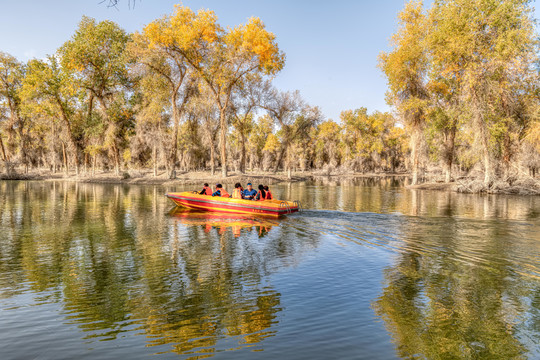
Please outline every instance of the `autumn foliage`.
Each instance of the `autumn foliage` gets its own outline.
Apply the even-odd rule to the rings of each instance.
[[[379,67],[388,79],[387,101],[394,108],[392,113],[370,112],[360,104],[356,109],[344,110],[339,119],[325,119],[319,107],[308,104],[297,91],[280,91],[272,85],[273,78],[285,67],[285,54],[280,50],[275,36],[256,16],[237,26],[223,28],[212,10],[194,10],[178,4],[170,14],[153,21],[134,33],[128,34],[115,23],[83,17],[76,32],[53,54],[44,59],[22,63],[8,54],[0,53],[0,157],[6,174],[40,167],[72,174],[115,171],[118,175],[129,170],[153,168],[153,174],[175,178],[177,171],[220,170],[223,177],[230,171],[286,171],[290,177],[296,171],[314,171],[320,174],[411,172],[414,183],[429,175],[448,181],[463,176],[482,176],[487,186],[497,179],[511,180],[520,176],[534,176],[540,165],[538,44],[529,2],[522,0],[485,1],[437,0],[427,9],[420,0],[407,3],[398,17],[398,29],[391,39],[390,50],[379,55]]]
[[[399,15],[399,28],[392,40],[392,51],[381,53],[380,66],[389,82],[388,100],[396,109],[411,135],[413,172],[417,173],[435,163],[444,169],[446,182],[451,181],[452,173],[461,174],[483,175],[485,186],[490,187],[496,179],[511,180],[529,174],[533,177],[540,164],[537,150],[533,150],[538,144],[535,132],[538,127],[539,80],[538,63],[538,38],[529,1],[518,0],[487,1],[483,0],[436,0],[430,8],[425,8],[421,1],[410,1]]]

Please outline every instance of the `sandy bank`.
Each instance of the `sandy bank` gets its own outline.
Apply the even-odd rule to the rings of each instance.
[[[294,182],[311,180],[313,176],[309,173],[295,174],[289,180],[286,174],[280,173],[266,173],[262,172],[242,174],[231,172],[228,177],[223,178],[219,172],[213,175],[209,172],[196,172],[178,173],[176,179],[169,179],[166,173],[161,173],[154,177],[151,171],[136,171],[123,172],[122,175],[116,175],[108,172],[96,173],[95,175],[87,174],[73,175],[75,174],[66,175],[63,173],[55,173],[43,171],[31,171],[27,174],[23,174],[19,173],[10,175],[0,174],[0,180],[27,180],[50,181],[70,181],[88,183],[131,184],[154,185],[200,185],[206,182],[213,186],[218,183],[229,184],[233,184],[239,182],[244,185],[248,182],[267,184],[275,184],[281,182]]]
[[[219,182],[231,186],[238,181],[243,185],[251,181],[255,186],[259,184],[270,185],[285,182],[294,182],[314,180],[327,180],[336,181],[349,180],[357,178],[379,178],[398,177],[405,178],[410,176],[406,173],[376,173],[324,174],[319,171],[305,172],[294,172],[290,180],[285,172],[276,173],[255,171],[244,174],[235,172],[229,172],[229,176],[224,179],[219,171],[213,175],[208,171],[186,172],[179,172],[176,179],[169,179],[166,172],[160,172],[155,178],[151,170],[132,170],[124,172],[120,176],[110,172],[99,172],[94,175],[82,173],[78,177],[74,174],[54,173],[47,170],[32,170],[27,173],[19,173],[8,175],[0,173],[0,180],[28,180],[51,181],[73,181],[86,183],[160,185],[168,186],[181,185],[192,185],[199,186],[206,182],[213,186]],[[502,194],[519,195],[540,195],[540,180],[529,178],[513,180],[511,183],[499,180],[493,182],[486,187],[481,179],[460,179],[452,183],[432,182],[427,182],[415,185],[409,185],[405,187],[409,189],[444,191],[452,191],[464,193]]]
[[[487,187],[482,180],[476,179],[467,179],[449,183],[429,182],[420,184],[407,186],[407,188],[412,189],[448,191],[453,191],[462,193],[477,194],[492,194],[515,195],[524,195],[528,196],[533,195],[540,195],[540,181],[533,179],[519,179],[512,182],[511,183],[499,180],[498,181],[494,181]]]

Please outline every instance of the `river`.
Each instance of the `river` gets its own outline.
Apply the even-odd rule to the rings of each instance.
[[[279,219],[271,219],[180,211],[163,194],[168,191],[183,191],[182,187],[10,181],[0,182],[0,359],[24,359],[254,359],[382,359],[407,358],[430,359],[485,359],[540,358],[540,197],[477,195],[406,189],[400,179],[344,179],[340,181],[303,182],[270,186],[275,198],[301,201],[304,211]]]

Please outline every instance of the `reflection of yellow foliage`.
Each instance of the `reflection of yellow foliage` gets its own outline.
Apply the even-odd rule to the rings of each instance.
[[[36,293],[43,291],[53,293],[54,300],[62,304],[65,321],[78,327],[85,339],[112,340],[129,330],[146,337],[147,346],[166,345],[158,351],[172,351],[186,356],[203,357],[216,352],[223,338],[241,348],[254,345],[275,334],[273,327],[280,311],[281,294],[263,284],[269,270],[268,261],[291,262],[298,258],[295,252],[303,250],[303,246],[313,246],[311,239],[301,238],[283,244],[280,237],[268,237],[258,242],[244,241],[257,235],[257,229],[267,231],[280,221],[264,218],[250,217],[209,220],[219,228],[252,229],[252,233],[243,233],[243,237],[236,239],[231,232],[205,231],[204,218],[194,220],[194,226],[186,226],[180,221],[165,215],[170,205],[154,187],[127,187],[65,182],[31,183],[0,183],[0,193],[9,195],[9,200],[0,205],[0,226],[9,234],[2,246],[3,255],[15,254],[7,261],[0,262],[0,283],[3,287],[0,297],[13,296],[14,290],[28,288]],[[279,249],[279,259],[272,255]]]
[[[423,234],[416,225],[411,229],[416,236],[407,238],[402,252],[393,265],[385,270],[386,285],[381,295],[373,304],[374,310],[383,320],[395,343],[398,356],[405,358],[415,357],[419,354],[427,359],[458,358],[499,358],[503,359],[520,358],[525,349],[512,328],[519,316],[514,305],[519,303],[518,297],[523,295],[521,285],[514,286],[505,280],[510,270],[504,265],[504,261],[484,267],[480,258],[475,258],[475,262],[464,261],[463,255],[469,253],[470,241],[458,241],[461,236],[468,238],[469,234],[458,236],[455,229],[461,226],[447,222],[439,230],[439,236],[434,238],[428,230]],[[487,236],[490,240],[473,246],[482,246],[483,250],[480,254],[504,258],[496,238]],[[430,252],[425,249],[445,246],[446,252]],[[481,238],[487,235],[481,229]],[[502,229],[494,229],[495,234]]]

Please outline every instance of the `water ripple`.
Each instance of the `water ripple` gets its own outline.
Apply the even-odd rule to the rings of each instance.
[[[445,261],[456,261],[468,266],[481,266],[492,271],[498,271],[502,266],[519,274],[536,278],[540,277],[540,226],[526,222],[510,220],[479,220],[464,218],[453,218],[413,217],[396,214],[354,213],[335,211],[306,211],[295,217],[291,224],[300,231],[308,233],[317,233],[344,240],[350,243],[371,248],[380,248],[397,253],[415,253],[419,255],[445,258]]]

